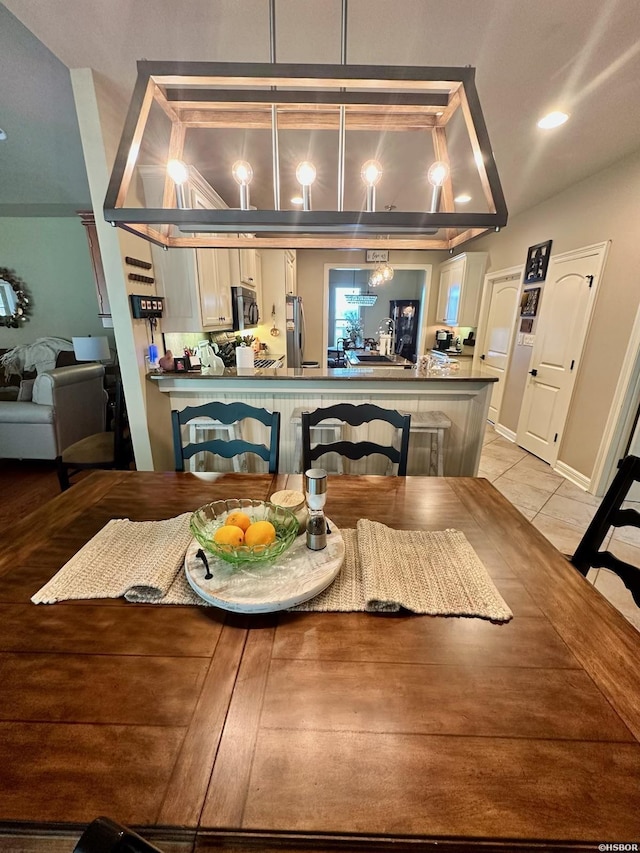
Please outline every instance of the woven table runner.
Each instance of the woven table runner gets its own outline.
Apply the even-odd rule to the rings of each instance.
[[[361,518],[355,530],[341,530],[345,545],[345,561],[335,581],[323,593],[291,610],[335,612],[396,612],[403,608],[418,614],[479,617],[499,622],[508,621],[513,614],[500,595],[475,552],[462,532],[456,530],[430,531],[395,530],[376,522]],[[53,603],[61,600],[123,597],[137,603],[211,606],[197,595],[188,584],[183,569],[184,557],[191,538],[188,513],[176,518],[158,522],[132,522],[125,519],[111,521],[70,560],[31,600],[35,603]]]

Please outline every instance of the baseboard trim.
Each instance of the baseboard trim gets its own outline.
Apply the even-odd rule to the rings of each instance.
[[[562,462],[558,460],[553,468],[555,472],[561,475],[580,488],[588,492],[591,482],[590,478],[586,476]]]
[[[514,443],[516,442],[516,432],[515,432],[500,424],[494,424],[495,431],[503,437]]]

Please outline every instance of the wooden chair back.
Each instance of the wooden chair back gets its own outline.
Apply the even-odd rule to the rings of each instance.
[[[626,526],[640,527],[640,513],[634,509],[622,508],[632,486],[636,482],[640,481],[640,458],[629,455],[622,460],[619,469],[574,554],[570,561],[585,577],[590,568],[606,568],[617,574],[631,593],[637,606],[640,607],[640,569],[618,558],[607,550],[600,550],[610,527],[618,528]]]
[[[388,410],[372,404],[355,405],[351,404],[337,404],[332,406],[301,413],[303,470],[313,467],[312,463],[327,452],[335,452],[351,460],[357,460],[373,454],[380,454],[387,457],[391,462],[398,465],[398,476],[406,476],[411,418],[410,414],[404,414],[394,410]],[[343,440],[327,444],[319,444],[312,448],[310,428],[327,419],[339,420],[351,426],[357,426],[374,421],[382,421],[390,424],[400,431],[400,447],[382,445],[369,441],[354,442]]]
[[[185,471],[184,462],[198,453],[207,451],[227,459],[245,453],[253,453],[268,462],[269,473],[278,473],[279,460],[280,414],[239,402],[229,404],[213,402],[197,406],[191,406],[180,411],[172,410],[172,423],[175,461],[175,471]],[[193,419],[206,417],[227,425],[251,418],[258,420],[270,429],[269,445],[254,443],[241,439],[226,440],[222,439],[215,439],[183,444],[181,427]]]

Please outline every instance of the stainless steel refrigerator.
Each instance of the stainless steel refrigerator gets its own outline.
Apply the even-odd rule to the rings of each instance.
[[[303,302],[301,297],[290,295],[286,295],[286,319],[287,367],[303,367],[305,339],[305,327]]]

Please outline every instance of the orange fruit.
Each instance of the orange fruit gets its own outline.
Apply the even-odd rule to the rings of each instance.
[[[229,545],[235,547],[242,545],[244,540],[244,531],[239,527],[231,525],[223,525],[216,530],[213,537],[214,542],[223,545]]]
[[[235,526],[240,528],[244,533],[251,524],[251,520],[248,515],[240,511],[232,511],[227,517],[225,521],[225,525]]]
[[[260,546],[264,547],[273,543],[276,538],[276,532],[275,528],[271,522],[265,520],[252,523],[246,530],[244,540],[246,545],[251,547]]]

